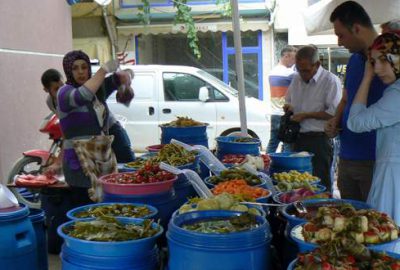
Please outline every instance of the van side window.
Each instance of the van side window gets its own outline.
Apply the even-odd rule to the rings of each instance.
[[[229,99],[222,93],[218,90],[212,87],[213,91],[212,90],[213,96],[213,100],[218,101],[228,101]]]
[[[210,91],[210,101],[216,101],[229,100],[226,96],[206,82],[199,78],[190,74],[180,73],[164,72],[163,77],[164,93],[165,101],[199,101],[199,89],[205,85]]]

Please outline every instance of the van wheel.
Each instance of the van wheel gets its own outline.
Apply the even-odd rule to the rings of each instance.
[[[231,129],[225,131],[220,135],[223,136],[240,136],[241,134],[240,128],[235,128]],[[252,130],[248,130],[248,134],[253,138],[255,138],[259,139],[259,138]]]

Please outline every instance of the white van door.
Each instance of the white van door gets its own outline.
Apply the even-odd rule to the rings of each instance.
[[[109,97],[107,102],[111,111],[118,117],[120,115],[126,118],[125,128],[130,138],[133,147],[135,151],[144,151],[146,146],[157,144],[159,144],[160,131],[158,125],[157,103],[156,92],[157,86],[156,73],[152,71],[135,71],[134,79],[132,81],[132,85],[135,95],[129,107],[116,102],[115,94]]]
[[[216,103],[213,98],[212,94],[211,87],[207,82],[192,74],[180,72],[163,72],[162,77],[163,91],[160,91],[159,102],[159,115],[160,123],[165,123],[176,119],[177,116],[187,116],[197,121],[204,122],[209,124],[207,131],[209,139],[209,145],[211,146],[213,142],[211,140],[215,137],[216,117]],[[209,99],[206,101],[199,101],[199,94],[200,88],[206,86],[209,90]]]

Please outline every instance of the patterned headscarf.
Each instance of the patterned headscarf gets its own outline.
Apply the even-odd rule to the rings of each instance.
[[[89,77],[90,79],[92,74],[91,71],[91,65],[90,60],[87,54],[80,50],[74,50],[76,51],[71,51],[66,54],[63,59],[63,68],[67,79],[66,84],[69,84],[75,86],[73,87],[77,87],[82,86],[76,82],[73,77],[72,68],[74,61],[79,60],[83,60],[88,63],[89,69]]]
[[[396,33],[392,32],[388,32],[378,36],[368,50],[370,55],[371,50],[376,50],[380,52],[386,59],[391,65],[396,77],[396,79],[400,79],[400,36]]]

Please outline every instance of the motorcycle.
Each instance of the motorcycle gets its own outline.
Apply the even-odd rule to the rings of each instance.
[[[29,175],[27,174],[36,175],[43,174],[44,170],[56,160],[61,151],[62,137],[62,132],[60,126],[58,117],[52,113],[45,118],[42,122],[39,131],[49,135],[49,139],[53,141],[49,150],[37,149],[30,150],[23,152],[23,156],[15,162],[8,176],[7,181],[9,184],[13,184],[16,176],[21,175]],[[40,208],[41,204],[40,205],[39,188],[32,188],[10,187],[11,191],[15,194],[19,202],[23,203],[32,208]]]

